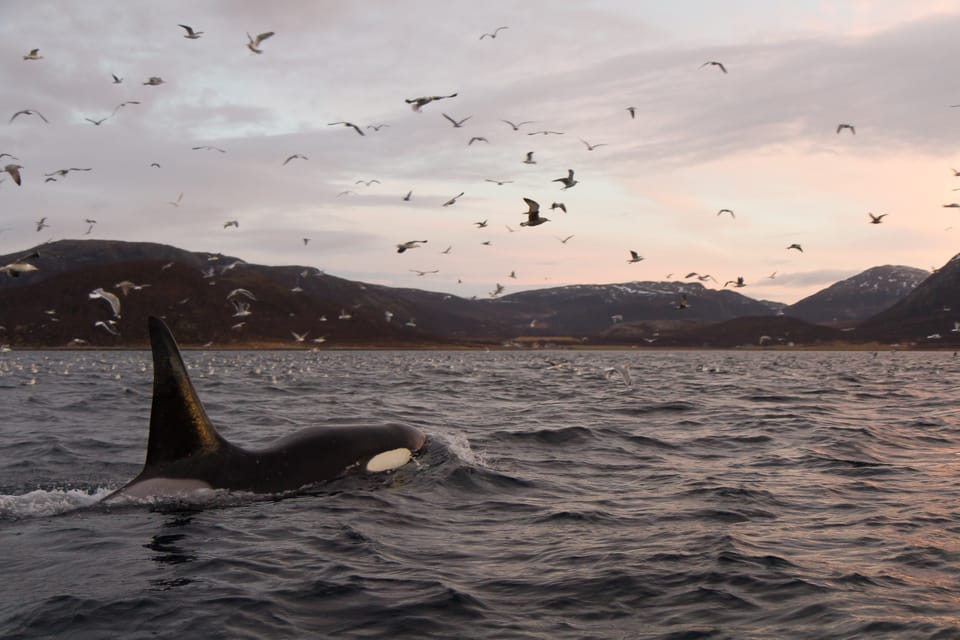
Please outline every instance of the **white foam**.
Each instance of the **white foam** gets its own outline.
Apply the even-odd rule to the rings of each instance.
[[[92,491],[81,489],[53,490],[36,490],[20,495],[0,495],[0,519],[18,519],[22,518],[51,516],[90,506],[99,502],[113,491],[102,487]]]

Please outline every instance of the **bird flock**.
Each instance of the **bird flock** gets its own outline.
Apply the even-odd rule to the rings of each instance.
[[[553,228],[576,216],[590,216],[593,212],[574,209],[552,199],[558,194],[578,187],[578,193],[589,188],[598,177],[575,168],[584,159],[570,148],[564,154],[565,176],[538,177],[537,141],[567,137],[580,142],[579,153],[600,154],[617,146],[615,141],[592,141],[536,120],[500,116],[508,114],[485,114],[485,119],[473,113],[463,113],[459,105],[462,90],[408,97],[397,96],[397,105],[406,105],[420,118],[441,118],[453,133],[468,131],[464,148],[482,148],[503,143],[503,132],[513,136],[511,146],[525,145],[515,158],[516,167],[504,167],[503,173],[494,177],[477,175],[475,185],[465,184],[463,189],[436,204],[438,211],[459,209],[455,206],[483,183],[500,187],[518,182],[514,174],[524,169],[520,180],[524,185],[539,184],[521,199],[526,208],[512,213],[507,203],[489,217],[471,223],[480,234],[490,229],[493,215],[501,219],[508,233],[519,231],[510,224],[515,224],[528,233],[543,233],[536,228],[548,223]],[[70,167],[43,171],[20,163],[25,151],[0,149],[0,163],[13,184],[24,189],[24,177],[35,174],[46,182],[64,181],[74,172],[93,172],[96,167]],[[362,143],[368,136],[387,135],[391,127],[403,126],[401,122],[376,122],[365,125],[360,119],[330,119],[326,126],[345,129],[337,144]],[[244,43],[252,58],[270,55],[270,51],[283,46],[282,36],[272,31],[258,31],[238,34],[237,47]],[[389,176],[357,178],[349,188],[338,191],[335,196],[346,202],[383,188],[386,183],[395,188],[400,181]],[[424,237],[414,240],[395,238],[394,245],[397,254],[422,254],[438,243],[431,255],[450,255],[455,251],[453,245]],[[11,113],[7,126],[46,126],[52,122],[32,104]],[[84,115],[83,121],[97,128],[106,126],[124,111],[142,104],[144,100],[124,100],[100,114]],[[9,277],[21,277],[43,266],[37,254],[32,252],[0,268]],[[516,33],[506,24],[475,36],[482,46],[495,46]],[[236,318],[248,316],[254,297],[238,294],[228,297]],[[704,74],[717,72],[726,78],[737,71],[720,60],[707,60],[699,66]],[[150,75],[138,81],[144,92],[163,91],[169,83],[162,75]],[[170,26],[181,31],[183,40],[201,41],[208,32],[184,23]],[[115,320],[120,319],[118,298],[104,289],[95,289],[89,298],[109,301]],[[41,55],[41,48],[33,47],[21,56],[24,64],[50,64],[50,56]],[[206,143],[189,145],[190,150],[215,156],[229,153],[226,147]],[[632,265],[645,260],[638,250],[628,242],[617,250]],[[417,190],[406,184],[396,194],[398,206],[417,201]],[[712,210],[713,218],[737,225],[738,217],[732,208],[722,207]],[[296,150],[276,161],[283,168],[297,162],[310,163],[309,156]],[[440,273],[444,267],[416,268],[404,264],[401,268],[420,277]],[[626,126],[638,118],[636,106],[617,106]],[[858,136],[855,124],[844,122],[836,124],[835,135]],[[743,288],[749,283],[739,273],[726,280],[723,287]],[[104,77],[104,85],[123,85],[127,80],[121,73],[110,73]],[[241,219],[232,218],[220,221],[224,230],[242,230]],[[889,214],[869,212],[865,223],[881,225]],[[555,238],[561,247],[568,245],[577,235],[563,232]],[[798,241],[783,245],[784,250],[804,254],[804,248]],[[186,205],[183,191],[166,204],[178,208]],[[690,272],[685,278],[717,282],[712,276]],[[52,227],[47,216],[36,221],[36,232]],[[84,218],[88,236],[98,222],[92,218]],[[550,202],[551,219],[543,215],[540,202]],[[484,236],[477,243],[490,248],[496,239]],[[306,247],[312,238],[299,236],[291,241]],[[490,295],[499,296],[506,289],[498,282]],[[685,295],[674,306],[679,310],[689,306]],[[504,132],[490,129],[490,122],[498,122]],[[160,162],[150,162],[148,167],[162,171]],[[503,271],[516,279],[516,268]],[[960,203],[947,203],[943,207],[960,208]],[[549,165],[554,168],[558,161],[554,158]],[[306,334],[295,337],[301,343]],[[104,329],[115,327],[107,323]]]

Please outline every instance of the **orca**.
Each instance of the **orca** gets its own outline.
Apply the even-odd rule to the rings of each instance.
[[[220,435],[208,417],[188,374],[173,335],[161,319],[151,316],[148,321],[153,363],[153,392],[146,459],[142,471],[130,482],[105,499],[123,496],[138,498],[177,496],[201,490],[224,490],[271,494],[294,491],[310,485],[339,478],[350,471],[379,472],[395,469],[407,463],[424,445],[425,435],[417,429],[401,423],[363,426],[310,427],[281,438],[264,449],[251,450],[232,444]]]

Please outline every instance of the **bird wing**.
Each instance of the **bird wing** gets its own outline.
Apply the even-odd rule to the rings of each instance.
[[[275,32],[270,31],[264,33],[258,34],[254,40],[254,46],[259,45],[263,41],[275,35]]]
[[[524,197],[523,200],[528,206],[528,214],[536,216],[538,214],[540,207],[539,203],[531,199]]]

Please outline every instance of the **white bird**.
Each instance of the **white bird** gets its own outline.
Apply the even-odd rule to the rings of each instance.
[[[138,285],[128,280],[125,280],[115,284],[114,287],[120,289],[126,298],[131,290],[138,291],[150,286],[149,284]]]
[[[259,48],[260,43],[276,34],[271,31],[259,34],[254,38],[247,32],[248,43],[245,45],[252,53],[261,54],[264,52]]]
[[[240,296],[244,296],[253,301],[257,301],[255,295],[250,291],[244,288],[236,288],[230,292],[227,296],[227,300]]]
[[[196,31],[188,25],[181,24],[177,25],[184,29],[187,33],[183,37],[187,39],[198,39],[205,33],[202,31]]]
[[[232,317],[245,317],[253,314],[250,310],[250,303],[243,300],[236,299],[230,301],[233,306],[235,311],[232,315]]]
[[[39,60],[44,58],[38,54],[40,49],[36,48],[31,50],[28,54],[23,56],[23,60]]]
[[[592,151],[596,148],[603,146],[607,146],[607,143],[602,143],[592,144],[581,138],[580,137],[580,141],[586,146],[588,151]]]
[[[39,252],[35,251],[33,253],[23,256],[0,268],[0,272],[5,273],[10,277],[19,277],[22,273],[26,273],[38,270],[38,267],[27,262],[28,260],[39,259]]]
[[[102,321],[98,321],[94,323],[95,328],[98,326],[115,336],[119,336],[120,333],[114,329],[111,325],[106,322]]]
[[[309,331],[302,333],[304,334],[299,334],[295,332],[291,331],[291,333],[297,343],[303,343],[308,335]]]
[[[168,204],[173,205],[171,206],[179,207],[180,204],[182,200],[183,195],[182,191],[178,196],[175,201],[168,202]]]
[[[97,288],[88,294],[88,299],[102,299],[108,303],[115,318],[121,318],[121,306],[119,298],[115,294],[108,292],[101,288]]]

